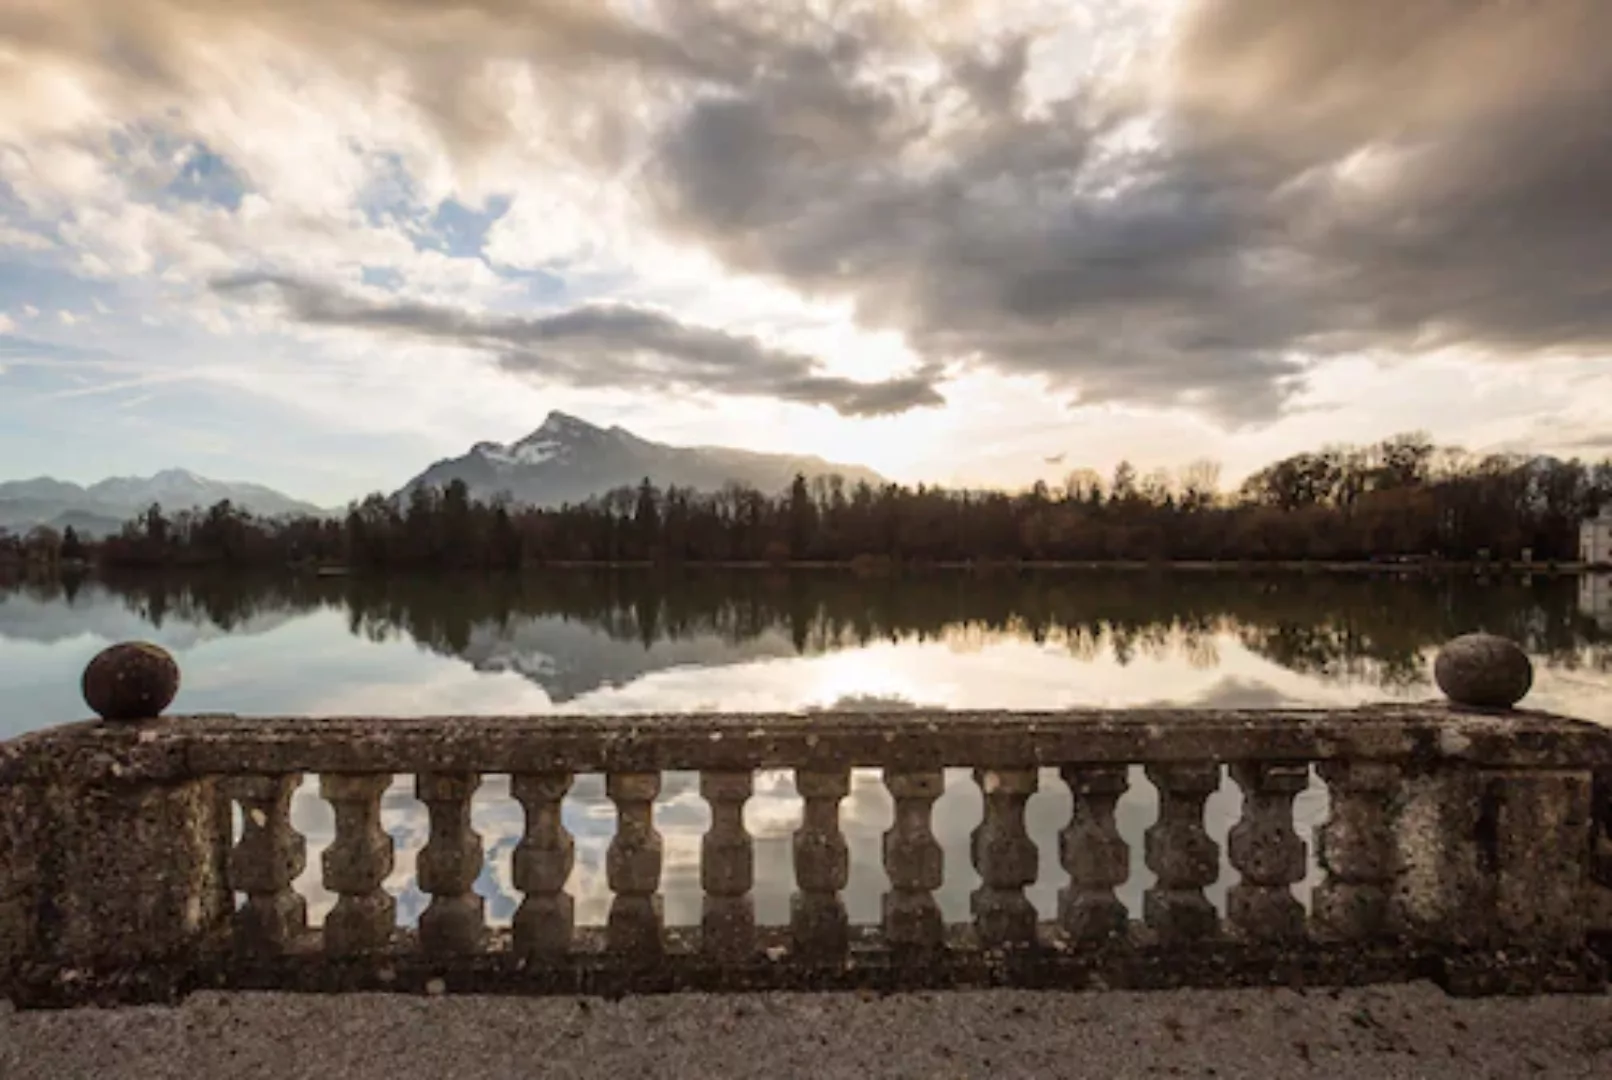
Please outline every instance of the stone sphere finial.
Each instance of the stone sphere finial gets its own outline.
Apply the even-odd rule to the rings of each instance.
[[[172,656],[159,646],[144,642],[124,642],[106,648],[93,658],[85,669],[82,680],[82,692],[87,705],[102,719],[110,721],[130,721],[157,717],[175,699],[180,683],[180,671]]]
[[[1438,686],[1453,704],[1479,708],[1510,709],[1529,692],[1533,681],[1533,666],[1522,647],[1507,638],[1485,633],[1471,633],[1454,638],[1440,649],[1434,662],[1434,677]]]

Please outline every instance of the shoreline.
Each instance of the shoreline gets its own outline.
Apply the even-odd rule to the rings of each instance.
[[[937,571],[957,572],[1086,571],[1241,573],[1265,571],[1382,574],[1506,573],[1510,574],[1572,576],[1597,573],[1612,573],[1612,567],[1596,567],[1580,562],[1512,563],[1465,561],[1390,563],[1349,560],[1046,560],[898,562],[875,557],[875,562],[859,564],[856,560],[794,560],[776,563],[763,560],[733,560],[672,563],[646,560],[552,560],[524,569],[652,569],[797,570],[890,573]]]
[[[1447,577],[1451,576],[1574,577],[1612,573],[1612,567],[1573,561],[1531,563],[1469,560],[1396,562],[1345,560],[1063,560],[902,561],[876,556],[850,560],[710,560],[677,562],[645,560],[550,560],[528,563],[516,571],[494,568],[379,567],[256,565],[211,561],[158,563],[90,564],[68,567],[0,563],[0,574],[23,576],[123,576],[224,570],[247,575],[288,574],[331,580],[409,575],[418,576],[517,576],[559,571],[751,572],[839,572],[867,578],[919,575],[934,572],[980,576],[1068,572],[1171,573],[1241,575],[1271,573],[1346,575],[1368,577]]]

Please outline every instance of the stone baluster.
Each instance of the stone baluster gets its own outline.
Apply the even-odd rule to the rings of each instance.
[[[1034,768],[1002,770],[975,769],[974,777],[983,792],[984,808],[982,820],[971,835],[971,856],[983,883],[971,896],[971,907],[980,941],[989,946],[1022,946],[1034,943],[1036,936],[1036,911],[1023,890],[1037,879],[1038,852],[1027,831],[1025,822],[1026,804],[1038,787],[1038,771]]]
[[[839,804],[849,794],[850,774],[848,770],[829,772],[796,770],[796,784],[803,801],[802,824],[793,836],[793,859],[798,890],[791,902],[791,923],[794,954],[805,959],[837,960],[845,955],[848,944],[848,916],[840,894],[848,882],[849,866],[848,847],[839,824]]]
[[[1228,855],[1242,880],[1228,892],[1227,911],[1230,924],[1245,937],[1274,940],[1302,937],[1306,928],[1303,905],[1294,897],[1291,886],[1303,880],[1306,869],[1307,844],[1293,830],[1293,801],[1309,784],[1309,766],[1302,764],[1241,762],[1231,766],[1231,774],[1244,793],[1242,816],[1228,836]]]
[[[416,778],[416,796],[428,807],[429,838],[418,858],[417,875],[420,888],[432,896],[419,921],[419,937],[424,952],[436,954],[470,954],[479,950],[485,934],[484,899],[472,889],[485,861],[480,837],[471,826],[471,799],[481,780],[476,773],[421,773]]]
[[[942,769],[915,771],[885,771],[885,783],[895,802],[894,824],[883,836],[883,857],[891,888],[883,897],[883,931],[890,946],[898,948],[937,948],[943,941],[943,921],[933,893],[943,882],[943,851],[931,828],[932,805],[945,789]]]
[[[743,958],[755,950],[755,918],[753,897],[754,861],[752,840],[743,821],[744,804],[753,794],[753,775],[749,772],[703,772],[700,779],[701,796],[710,804],[713,823],[701,842],[701,881],[704,892],[702,915],[702,949],[721,958]]]
[[[1059,834],[1061,863],[1070,876],[1070,884],[1059,893],[1059,921],[1066,934],[1075,941],[1093,943],[1122,937],[1127,932],[1129,917],[1115,890],[1129,878],[1129,847],[1120,834],[1116,819],[1116,802],[1129,789],[1126,766],[1064,766],[1060,772],[1071,792],[1073,802],[1070,822]]]
[[[1146,774],[1158,790],[1159,817],[1145,835],[1147,866],[1158,876],[1155,885],[1144,896],[1144,914],[1147,924],[1165,941],[1189,940],[1214,935],[1218,924],[1215,909],[1202,890],[1218,878],[1219,850],[1204,826],[1204,802],[1220,785],[1218,764],[1147,765]]]
[[[1392,806],[1401,782],[1401,768],[1395,764],[1366,761],[1333,760],[1320,763],[1317,770],[1328,786],[1330,814],[1318,834],[1318,857],[1327,874],[1312,896],[1313,918],[1318,936],[1333,940],[1365,940],[1386,935],[1391,929],[1391,892],[1394,878],[1396,845]]]
[[[247,952],[272,955],[281,951],[306,928],[306,903],[292,886],[306,865],[306,839],[292,828],[290,818],[290,801],[302,778],[300,773],[227,777],[222,782],[225,795],[241,805],[242,835],[229,856],[228,871],[230,888],[246,894],[245,902],[235,913],[236,946]]]
[[[395,899],[382,887],[393,866],[393,843],[380,823],[380,801],[392,778],[384,774],[322,774],[321,795],[333,806],[335,820],[335,840],[322,857],[324,885],[339,895],[324,924],[324,944],[328,953],[340,956],[358,954],[386,946],[395,924]]]
[[[524,834],[513,855],[513,882],[524,895],[513,921],[515,952],[525,962],[565,955],[571,948],[574,931],[574,900],[565,890],[574,862],[574,840],[563,824],[562,802],[572,783],[572,774],[564,772],[518,773],[511,777],[511,794],[523,805],[525,820]]]
[[[660,791],[661,779],[659,772],[641,773],[612,773],[607,776],[607,793],[617,806],[617,831],[607,851],[607,881],[614,894],[608,918],[607,936],[610,949],[621,956],[657,957],[662,951],[663,904],[658,890],[662,868],[662,840],[653,823],[653,804]]]

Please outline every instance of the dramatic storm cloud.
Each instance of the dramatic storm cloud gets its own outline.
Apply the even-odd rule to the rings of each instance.
[[[1303,444],[1418,427],[1473,445],[1515,444],[1550,418],[1560,446],[1593,445],[1606,431],[1587,403],[1612,390],[1603,360],[1612,345],[1612,5],[1598,0],[1003,0],[706,0],[461,0],[14,0],[0,7],[0,335],[14,339],[0,383],[14,400],[106,400],[149,423],[218,395],[267,427],[431,433],[433,453],[468,437],[509,437],[553,403],[757,446],[846,453],[859,441],[887,468],[915,477],[1025,480],[1054,451],[1104,467],[1120,456],[1254,458]],[[70,346],[110,357],[67,369],[55,357]]]
[[[1154,401],[1194,396],[1229,417],[1262,418],[1277,408],[1302,359],[1367,348],[1413,352],[1459,344],[1509,359],[1544,350],[1603,351],[1612,339],[1606,267],[1612,230],[1612,69],[1601,54],[1612,35],[1612,4],[1423,2],[1205,3],[1187,8],[1151,96],[1124,96],[1085,86],[1032,107],[1024,102],[1025,40],[1000,45],[995,58],[955,57],[956,94],[907,95],[904,74],[858,43],[792,51],[738,92],[715,92],[696,101],[660,135],[656,174],[665,220],[715,248],[730,265],[778,276],[807,291],[852,296],[864,322],[902,329],[920,352],[1065,380],[1091,397]]]
[[[214,290],[226,294],[268,291],[278,295],[293,318],[308,324],[381,331],[496,353],[504,369],[542,376],[577,385],[629,386],[646,391],[686,387],[734,395],[770,396],[811,405],[827,405],[846,416],[875,416],[944,402],[926,377],[917,376],[872,384],[821,375],[810,358],[764,346],[758,339],[684,323],[660,311],[615,304],[591,304],[544,316],[494,316],[416,302],[379,303],[307,282],[262,275],[248,275],[215,281]]]

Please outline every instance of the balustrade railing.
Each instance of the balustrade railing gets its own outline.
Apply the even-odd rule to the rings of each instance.
[[[72,725],[24,736],[0,748],[0,980],[21,1004],[168,998],[196,987],[603,992],[773,987],[1229,985],[1436,978],[1458,991],[1601,988],[1612,930],[1612,731],[1547,715],[1438,704],[1341,710],[1194,710],[328,719],[204,716]],[[795,885],[787,926],[757,925],[754,848],[744,814],[758,771],[791,769],[803,806],[792,844]],[[695,771],[712,819],[699,850],[700,924],[668,928],[662,908],[663,849],[653,814],[664,771]],[[895,809],[881,852],[889,884],[876,925],[851,926],[844,901],[851,862],[839,812],[854,768],[879,768]],[[576,776],[602,773],[618,821],[604,863],[612,898],[604,928],[578,927],[568,889],[576,848],[561,811]],[[491,927],[475,884],[488,856],[471,822],[471,796],[487,776],[504,775],[525,816],[510,875],[521,900],[508,929]],[[946,868],[931,816],[947,768],[971,768],[983,808],[969,848],[979,878],[966,923],[948,925],[935,898]],[[396,775],[411,775],[430,822],[416,877],[429,900],[415,927],[400,927],[388,882],[395,842],[382,826],[381,798]],[[1026,804],[1048,781],[1068,786],[1072,811],[1056,837],[1062,881],[1054,920],[1041,921],[1025,890],[1038,882],[1038,846],[1026,827]],[[312,776],[336,823],[319,868],[335,905],[315,927],[294,884],[310,860],[290,815],[292,792]],[[1132,766],[1141,766],[1158,793],[1158,818],[1145,834],[1145,863],[1155,878],[1134,921],[1118,893],[1131,877],[1130,849],[1115,820]],[[1205,825],[1205,803],[1225,773],[1243,795],[1225,850],[1239,877],[1220,912],[1205,892],[1219,874],[1221,850]],[[1295,828],[1294,802],[1314,773],[1327,786],[1331,812],[1314,839],[1323,876],[1307,909],[1296,896],[1311,839]]]

